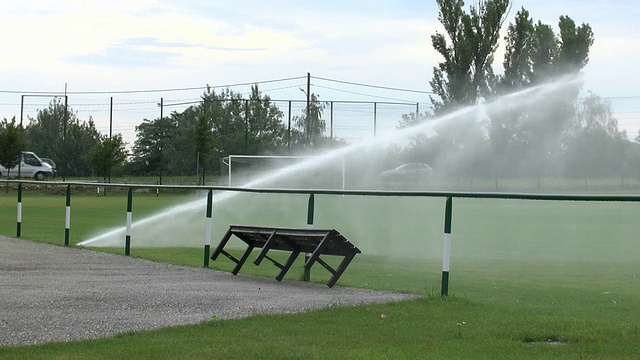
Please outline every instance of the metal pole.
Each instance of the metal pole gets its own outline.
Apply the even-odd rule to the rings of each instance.
[[[22,95],[21,98],[21,103],[20,120],[20,124],[21,138],[23,134],[23,115],[24,101],[25,95]],[[20,179],[21,173],[21,165],[22,161],[19,161],[18,164],[18,179]]]
[[[207,198],[206,221],[205,225],[204,254],[204,267],[209,267],[210,247],[212,227],[212,217],[213,195],[213,190],[209,190],[208,193]]]
[[[161,184],[162,184],[162,173],[164,160],[163,162],[164,155],[163,157],[163,153],[161,150],[160,154],[161,162],[160,160],[159,171],[159,179],[158,183]],[[161,97],[159,105],[160,109],[160,119],[158,120],[162,121],[163,117],[163,112],[164,104],[163,97]]]
[[[306,102],[306,109],[307,135],[308,145],[311,145],[312,141],[312,136],[311,132],[312,132],[310,113],[310,99],[311,101],[310,94],[310,73],[307,73],[307,81]]]
[[[109,119],[110,123],[109,128],[109,139],[111,139],[112,135],[112,131],[113,125],[112,127],[113,121],[113,97],[110,97],[110,112]]]
[[[373,125],[374,129],[374,137],[376,137],[377,125],[377,104],[378,103],[374,102],[374,110],[373,108],[374,114],[374,120]]]
[[[334,121],[333,102],[332,100],[330,103],[330,139],[333,140]]]
[[[230,187],[232,184],[232,157],[234,156],[230,155],[228,157],[228,186]]]
[[[247,149],[248,145],[248,135],[249,129],[248,131],[249,125],[248,126],[249,109],[249,101],[247,100],[245,100],[245,150]]]
[[[292,105],[292,101],[290,100],[288,104],[288,144],[287,146],[289,150],[291,147],[291,117]]]
[[[125,255],[129,256],[130,254],[131,231],[132,219],[132,193],[133,189],[130,187],[128,191],[127,204],[126,230],[125,245]]]
[[[23,117],[24,101],[25,95],[21,95],[21,101],[20,118],[20,125],[22,128],[23,122]]]
[[[452,209],[452,197],[447,197],[446,201],[445,210],[444,238],[443,255],[442,281],[441,290],[441,295],[444,297],[448,296],[449,273],[450,267],[451,239],[451,231]]]
[[[66,171],[68,168],[68,161],[66,147],[67,130],[68,114],[68,96],[66,95],[67,89],[67,85],[65,82],[65,105],[64,109],[63,142],[63,158],[64,160],[63,162],[62,177],[64,183],[66,176]]]
[[[312,229],[314,220],[314,194],[310,193],[308,201],[307,225],[307,229]],[[303,276],[303,281],[310,281],[310,269],[306,269],[306,265],[311,257],[311,253],[305,253],[305,266]]]
[[[110,117],[109,134],[109,139],[113,138],[112,137],[113,121],[113,97],[110,97],[110,112],[109,119]],[[108,177],[108,181],[110,184],[111,180],[111,166],[109,168]]]
[[[17,231],[16,235],[18,238],[21,237],[21,232],[22,212],[22,183],[19,183],[18,188],[17,210]]]
[[[67,184],[66,197],[66,201],[65,222],[65,246],[69,246],[70,224],[70,214],[71,192],[71,186]]]

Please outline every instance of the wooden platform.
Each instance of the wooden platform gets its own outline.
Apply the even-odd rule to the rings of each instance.
[[[269,260],[282,271],[275,277],[278,281],[282,280],[297,257],[301,253],[311,253],[304,266],[308,271],[317,262],[330,272],[332,276],[326,284],[332,288],[356,254],[362,252],[335,229],[311,229],[283,228],[231,225],[229,229],[214,251],[210,259],[215,261],[221,253],[236,263],[235,267],[232,272],[234,275],[238,273],[254,249],[262,248],[253,263],[259,266],[264,258]],[[234,235],[248,245],[239,260],[223,249]],[[270,250],[288,251],[292,253],[283,265],[267,255]],[[322,255],[340,256],[344,257],[336,270],[319,257]]]

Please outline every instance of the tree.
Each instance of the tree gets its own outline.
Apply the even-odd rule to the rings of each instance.
[[[196,169],[198,162],[197,152],[194,150],[197,137],[196,128],[201,114],[199,109],[195,107],[190,107],[181,112],[172,112],[170,115],[171,122],[175,124],[175,128],[170,138],[170,144],[164,149],[164,170],[166,174],[179,175],[191,175],[198,171]]]
[[[505,38],[506,44],[506,49],[503,62],[504,72],[501,83],[502,86],[511,90],[527,86],[530,82],[533,75],[533,59],[535,39],[535,27],[533,23],[533,19],[529,17],[529,12],[523,8],[516,14],[515,23],[509,24]]]
[[[431,37],[433,48],[444,57],[444,61],[439,63],[433,70],[433,78],[430,82],[433,91],[440,99],[430,98],[436,115],[448,112],[455,107],[475,104],[479,97],[489,97],[493,91],[493,74],[492,70],[493,56],[497,48],[500,30],[510,8],[510,0],[480,0],[477,4],[470,6],[470,13],[463,12],[464,0],[436,0],[439,8],[439,14],[438,19],[444,27],[446,35],[438,32]]]
[[[195,145],[194,150],[198,160],[198,165],[201,170],[202,183],[204,186],[206,177],[205,176],[206,163],[213,149],[213,134],[206,113],[202,113],[198,118],[198,121],[195,128]]]
[[[212,154],[214,158],[220,159],[231,154],[261,154],[268,155],[281,154],[286,151],[286,129],[282,120],[284,115],[271,100],[269,96],[261,94],[257,86],[253,85],[249,99],[244,99],[241,94],[225,89],[219,92],[209,89],[204,94],[200,105],[202,113],[206,114],[212,134]]]
[[[313,93],[310,95],[309,110],[308,117],[306,109],[304,109],[301,115],[292,116],[292,121],[298,130],[292,135],[292,143],[299,146],[305,146],[310,147],[315,146],[319,146],[325,142],[326,122],[322,117],[326,105],[327,104],[319,101],[319,96]]]
[[[125,161],[128,154],[121,134],[117,134],[110,138],[103,136],[100,143],[93,149],[89,155],[89,160],[100,176],[101,174],[105,180],[114,167],[121,165]]]
[[[590,93],[587,97],[579,101],[576,110],[576,120],[570,130],[566,147],[566,175],[587,179],[597,177],[617,176],[624,178],[628,173],[628,164],[631,155],[627,152],[632,150],[624,143],[628,143],[626,131],[619,131],[617,119],[614,118],[610,102],[602,99],[598,96]]]
[[[161,184],[164,171],[166,158],[165,153],[170,146],[172,138],[176,132],[177,124],[170,118],[165,117],[153,120],[144,119],[142,123],[135,128],[137,133],[133,149],[134,160],[138,165],[139,170],[145,175],[154,174],[159,176]]]
[[[85,122],[78,119],[76,113],[71,109],[65,112],[65,107],[60,99],[54,99],[49,104],[48,108],[38,111],[35,119],[30,119],[30,124],[25,127],[25,140],[29,149],[39,155],[54,159],[60,166],[63,176],[90,176],[92,168],[87,156],[100,142],[100,132],[96,129],[92,118]],[[66,134],[65,131],[65,116],[66,118]]]
[[[594,34],[589,24],[583,24],[577,27],[574,21],[567,16],[560,16],[559,20],[560,38],[560,46],[557,58],[554,62],[558,72],[562,74],[569,73],[576,73],[586,66],[589,60],[589,53],[594,41]]]
[[[231,154],[248,154],[248,127],[247,108],[244,100],[240,94],[227,89],[218,92],[208,89],[204,95],[200,107],[203,109],[198,111],[205,113],[213,134],[212,153],[215,158],[222,158]]]
[[[500,80],[500,88],[502,92],[510,92],[536,85],[558,76],[577,73],[587,64],[590,47],[593,43],[593,33],[587,23],[576,28],[574,21],[566,16],[561,16],[558,25],[560,30],[557,36],[550,26],[533,20],[526,9],[522,8],[516,15],[514,23],[509,25],[505,39],[506,49],[504,63],[504,74]],[[541,176],[549,167],[552,162],[559,161],[563,151],[563,144],[568,142],[567,135],[576,116],[574,104],[579,90],[578,86],[545,101],[544,106],[538,105],[513,109],[503,115],[492,119],[491,141],[497,158],[503,158],[502,168],[512,172],[517,168],[512,166],[514,159],[505,159],[513,154],[517,154],[516,158],[527,164],[526,171],[531,175]]]
[[[251,89],[251,94],[249,100],[244,104],[248,106],[248,119],[247,123],[248,127],[248,146],[249,152],[256,154],[274,154],[281,153],[286,144],[286,129],[283,122],[284,113],[273,104],[270,97],[261,93],[258,89],[258,85],[253,85]]]
[[[16,120],[14,116],[10,122],[4,117],[0,131],[0,164],[6,169],[10,169],[15,167],[19,164],[21,152],[25,150],[26,145],[21,134],[22,128],[18,125],[16,125]],[[9,179],[9,173],[7,170],[7,179]]]

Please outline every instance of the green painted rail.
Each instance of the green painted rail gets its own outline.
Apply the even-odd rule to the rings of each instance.
[[[21,227],[22,193],[23,185],[56,186],[67,186],[67,208],[66,213],[70,215],[70,186],[128,188],[127,207],[127,224],[125,254],[130,255],[131,227],[131,216],[133,189],[156,189],[157,195],[161,189],[207,190],[207,205],[206,216],[208,225],[205,236],[204,261],[204,267],[208,267],[209,263],[210,239],[211,234],[210,225],[212,213],[213,191],[224,191],[252,193],[287,194],[305,194],[309,196],[307,215],[307,227],[313,227],[313,220],[315,208],[314,196],[321,195],[362,196],[393,197],[440,197],[445,199],[444,243],[441,292],[441,296],[448,296],[452,217],[453,217],[453,198],[489,199],[507,199],[553,201],[584,201],[607,202],[640,202],[640,195],[620,194],[551,194],[529,193],[477,192],[406,191],[358,190],[300,189],[264,188],[254,188],[215,186],[176,185],[130,184],[122,183],[78,182],[65,181],[0,180],[0,183],[18,183],[18,191],[17,237],[21,237]],[[65,230],[65,245],[68,245],[69,230],[69,215],[67,215]],[[311,275],[306,271],[303,278],[308,281]]]

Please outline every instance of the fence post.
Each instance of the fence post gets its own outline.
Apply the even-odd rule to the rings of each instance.
[[[125,255],[129,256],[130,254],[131,229],[132,215],[132,192],[133,190],[131,186],[128,191],[127,208],[126,228],[125,249]]]
[[[17,210],[17,238],[21,237],[21,231],[22,211],[22,183],[19,183],[18,188]]]
[[[210,247],[212,227],[212,217],[213,195],[213,190],[210,189],[207,196],[206,221],[205,225],[204,254],[204,267],[209,267]]]
[[[444,238],[443,255],[442,281],[441,290],[441,296],[445,297],[448,296],[449,273],[450,267],[451,239],[451,230],[452,208],[452,197],[447,197],[446,201],[445,210]]]
[[[307,229],[312,229],[314,220],[314,194],[310,193],[308,201],[307,225]],[[303,281],[310,281],[310,269],[307,269],[305,265],[303,277]],[[311,254],[309,253],[305,253],[305,264],[310,260]]]
[[[69,246],[70,224],[70,213],[71,191],[71,186],[67,184],[66,197],[66,201],[65,222],[65,246]]]

